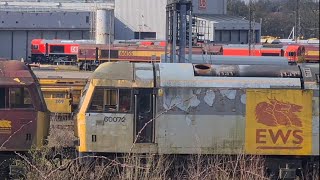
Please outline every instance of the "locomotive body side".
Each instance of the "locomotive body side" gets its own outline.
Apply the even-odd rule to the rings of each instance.
[[[251,56],[281,56],[287,58],[290,63],[296,63],[299,59],[299,57],[301,57],[305,55],[305,49],[303,45],[291,44],[290,44],[286,46],[280,45],[256,45],[254,49],[253,47],[251,50]],[[225,45],[227,46],[223,46],[223,55],[232,56],[248,56],[250,55],[249,51],[249,47],[246,45]]]
[[[83,63],[87,62],[88,63],[96,63],[97,60],[100,63],[111,61],[118,61],[141,62],[160,62],[161,55],[164,54],[164,48],[159,46],[143,47],[145,46],[110,46],[110,50],[109,52],[109,47],[108,45],[102,46],[104,45],[97,46],[99,45],[80,45],[78,56],[78,61]]]
[[[305,47],[305,57],[304,57],[306,62],[318,62],[318,64],[320,60],[319,58],[320,54],[319,49],[319,44],[308,44],[304,45]]]
[[[298,66],[278,68],[274,66],[220,66],[213,72],[214,67],[195,70],[193,64],[161,64],[107,63],[103,63],[93,74],[90,80],[85,94],[82,98],[76,124],[76,135],[79,139],[77,148],[80,153],[131,153],[188,154],[233,154],[288,155],[316,155],[320,148],[312,145],[318,136],[312,128],[313,122],[312,114],[316,115],[315,109],[312,109],[312,90],[303,89],[301,82],[301,75]],[[274,73],[255,75],[265,71]],[[265,120],[270,114],[276,118]],[[313,107],[319,107],[315,103]],[[284,116],[289,116],[286,120]],[[319,130],[319,126],[314,128]]]

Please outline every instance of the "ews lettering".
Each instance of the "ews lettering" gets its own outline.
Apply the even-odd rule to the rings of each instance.
[[[272,143],[275,144],[280,142],[287,145],[289,137],[293,137],[292,143],[297,144],[301,144],[303,143],[303,139],[302,135],[303,131],[301,130],[290,130],[284,131],[280,129],[275,131],[271,129],[257,129],[256,132],[256,143],[259,144],[265,144],[267,143],[267,139],[271,139]]]

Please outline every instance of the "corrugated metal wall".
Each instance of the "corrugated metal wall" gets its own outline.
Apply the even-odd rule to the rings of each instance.
[[[117,33],[115,36],[116,39],[133,39],[134,35],[132,33],[142,31],[149,32],[157,32],[157,39],[165,39],[165,21],[166,19],[165,14],[166,10],[165,9],[167,0],[115,0],[115,16],[117,19],[115,22],[115,28]]]
[[[166,6],[167,0],[116,0],[115,3],[115,18],[116,16],[115,25],[116,32],[115,37],[117,39],[134,39],[134,32],[138,32],[139,30],[143,32],[157,32],[157,39],[165,39],[165,33],[166,11]],[[199,0],[193,0],[193,9],[195,14],[226,14],[226,0],[206,0],[206,8],[199,8]]]
[[[76,31],[68,30],[61,30],[63,31],[56,30],[52,31],[48,30],[0,30],[0,43],[1,41],[0,50],[0,58],[16,59],[20,60],[22,58],[27,59],[28,56],[30,56],[30,49],[31,40],[36,38],[53,39],[89,39],[89,31],[87,30],[80,31],[80,30]]]
[[[19,60],[22,58],[27,59],[30,54],[30,44],[32,39],[40,38],[49,39],[90,39],[89,34],[90,24],[89,20],[90,12],[73,12],[37,13],[15,12],[0,12],[0,57],[4,58],[15,59]]]
[[[215,30],[215,35],[214,42],[217,43],[237,44],[247,44],[248,42],[248,30],[229,30],[226,29],[222,30]],[[259,44],[260,40],[259,30],[256,30],[255,33],[255,40],[257,44],[258,42]]]

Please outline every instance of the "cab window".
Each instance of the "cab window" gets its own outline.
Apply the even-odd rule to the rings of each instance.
[[[10,88],[10,97],[9,95],[10,101],[9,99],[10,104],[10,108],[33,108],[33,107],[30,94],[28,90],[29,89],[23,88]]]
[[[94,92],[93,96],[90,103],[89,112],[122,112],[120,113],[129,112],[131,109],[131,90],[127,89],[115,89],[97,88]]]
[[[31,96],[29,90],[26,88],[0,88],[0,109],[11,108],[33,108],[33,106]]]
[[[288,55],[292,57],[295,56],[296,56],[296,52],[289,52]]]
[[[38,50],[39,48],[39,46],[37,45],[32,45],[31,48],[35,50]]]

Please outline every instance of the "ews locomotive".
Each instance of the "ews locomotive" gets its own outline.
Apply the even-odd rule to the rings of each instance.
[[[6,162],[10,157],[14,156],[14,152],[26,152],[32,147],[38,148],[44,144],[49,132],[49,114],[36,77],[30,69],[22,62],[11,60],[2,60],[0,63],[0,177],[5,177],[2,170],[6,169],[10,166]]]
[[[319,65],[253,65],[215,65],[180,63],[139,63],[111,62],[101,64],[92,75],[87,84],[80,102],[76,120],[77,149],[81,155],[91,154],[126,153],[177,154],[205,154],[209,155],[220,154],[236,155],[240,153],[248,155],[265,155],[273,172],[284,174],[299,168],[306,169],[306,162],[317,163],[319,156]],[[280,158],[280,161],[273,162],[272,157]],[[283,168],[288,164],[294,164],[288,168]]]

